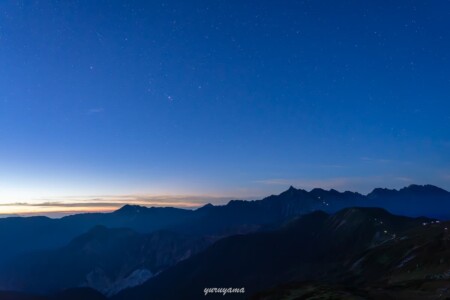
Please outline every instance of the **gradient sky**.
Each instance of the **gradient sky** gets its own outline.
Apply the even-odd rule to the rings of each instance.
[[[49,211],[74,206],[101,210],[122,201],[164,205],[193,206],[205,202],[222,202],[229,198],[251,198],[279,192],[291,185],[301,188],[323,187],[366,192],[377,186],[397,188],[414,183],[431,183],[450,190],[450,1],[174,1],[4,1],[0,2],[0,213]]]

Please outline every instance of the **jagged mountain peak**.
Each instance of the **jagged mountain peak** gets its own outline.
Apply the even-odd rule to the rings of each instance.
[[[287,191],[295,191],[298,190],[291,185],[288,189]]]
[[[302,189],[298,189],[292,186],[291,185],[288,189],[283,192],[282,192],[277,196],[280,197],[286,196],[299,195],[305,195],[309,193],[307,191]]]

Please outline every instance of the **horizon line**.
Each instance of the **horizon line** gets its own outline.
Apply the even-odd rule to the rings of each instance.
[[[203,194],[199,195],[152,195],[146,194],[126,195],[104,196],[71,196],[46,198],[42,198],[43,202],[22,202],[0,203],[0,218],[13,217],[20,217],[43,216],[54,218],[58,218],[74,214],[89,213],[109,213],[117,210],[127,205],[135,205],[145,207],[168,207],[184,209],[197,209],[207,204],[211,204],[216,206],[225,205],[234,200],[250,201],[251,200],[261,200],[267,197],[280,194],[292,188],[309,192],[316,189],[321,189],[327,191],[336,191],[340,193],[351,192],[360,194],[364,196],[368,195],[380,187],[374,188],[368,193],[362,193],[349,190],[339,190],[335,188],[323,188],[317,187],[309,189],[301,188],[295,188],[292,184],[289,187],[282,190],[281,192],[263,196],[243,197],[208,195]],[[446,189],[430,184],[410,184],[397,189],[393,188],[380,188],[395,191],[414,186],[419,186],[423,187],[430,186],[438,188],[448,192]],[[64,199],[70,200],[73,202],[65,202]]]

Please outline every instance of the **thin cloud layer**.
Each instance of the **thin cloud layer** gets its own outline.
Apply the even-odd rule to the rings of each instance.
[[[124,205],[129,204],[151,207],[175,207],[189,209],[193,209],[201,206],[207,203],[222,204],[227,202],[234,197],[222,197],[203,195],[124,195],[122,196],[103,196],[81,197],[64,197],[57,199],[39,199],[28,202],[0,203],[0,216],[8,214],[27,215],[36,215],[59,216],[84,212],[108,212],[116,210]]]

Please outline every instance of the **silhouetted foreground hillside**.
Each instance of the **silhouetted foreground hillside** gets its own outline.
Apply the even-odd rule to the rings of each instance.
[[[25,293],[17,292],[4,292],[0,291],[0,299],[3,300],[106,300],[107,298],[97,291],[89,288],[71,288],[51,295],[45,296],[41,296],[33,295]]]
[[[66,246],[55,250],[41,251],[21,256],[5,265],[0,274],[0,281],[3,285],[3,289],[24,291],[36,293],[52,293],[72,287],[81,286],[88,286],[96,289],[107,295],[113,294],[124,288],[140,284],[165,269],[207,247],[214,240],[206,238],[198,238],[165,231],[159,231],[148,234],[141,234],[129,229],[109,229],[103,226],[96,226],[88,232],[76,238]]]
[[[327,284],[315,282],[306,282],[286,284],[264,292],[259,293],[250,298],[252,300],[300,300],[325,299],[348,300],[426,300],[449,299],[450,295],[448,290],[449,280],[420,280],[394,285],[371,285],[373,286],[357,285]]]
[[[257,292],[289,282],[314,281],[327,283],[346,284],[352,287],[376,284],[388,289],[397,285],[412,285],[416,281],[424,281],[431,286],[435,283],[440,287],[443,280],[450,284],[449,272],[450,268],[450,235],[447,228],[448,223],[433,223],[429,220],[420,218],[416,219],[391,215],[387,211],[376,208],[349,208],[332,215],[321,212],[312,213],[301,217],[275,231],[235,236],[220,240],[206,250],[177,265],[140,286],[125,290],[112,299],[176,299],[182,294],[184,299],[200,299],[204,294],[204,287],[245,287],[246,295],[228,295],[226,297],[244,299]],[[440,291],[437,287],[433,295],[437,296]]]

